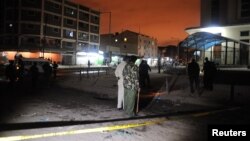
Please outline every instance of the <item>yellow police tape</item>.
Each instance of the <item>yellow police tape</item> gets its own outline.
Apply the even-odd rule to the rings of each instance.
[[[8,137],[0,137],[0,141],[17,141],[31,139],[41,138],[57,136],[70,135],[80,134],[84,133],[103,132],[118,130],[122,129],[133,128],[143,126],[151,125],[161,123],[167,120],[169,120],[165,118],[161,118],[161,119],[150,121],[138,123],[125,124],[112,126],[95,128],[89,129],[75,130],[60,132],[48,133],[44,134],[30,135],[12,136]],[[231,108],[225,109],[217,110],[209,112],[202,112],[194,114],[189,114],[182,116],[178,116],[179,118],[188,116],[197,117],[206,116],[210,114],[215,113],[231,110],[236,110],[240,108],[241,107],[233,107],[235,108]],[[176,118],[172,118],[170,119],[174,119]],[[177,116],[176,119],[178,119]]]
[[[123,129],[132,128],[149,125],[160,123],[166,120],[167,119],[161,119],[159,120],[150,121],[139,123],[126,124],[120,125],[112,126],[96,128],[88,129],[77,130],[69,131],[60,132],[50,133],[43,134],[31,135],[12,136],[8,137],[0,137],[0,141],[17,141],[31,139],[42,138],[55,136],[72,135],[86,133],[101,132],[105,132],[110,131]]]

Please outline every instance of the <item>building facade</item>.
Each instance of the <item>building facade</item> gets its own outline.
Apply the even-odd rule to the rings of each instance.
[[[107,55],[105,56],[114,56],[114,55],[118,56],[131,55],[135,55],[145,59],[148,59],[150,64],[151,64],[153,59],[157,58],[157,48],[158,44],[156,39],[139,33],[128,30],[126,30],[119,33],[111,34],[105,34],[101,35],[100,48],[100,50],[106,53]]]
[[[201,27],[187,28],[186,31],[190,34],[197,32],[208,32],[226,37],[234,40],[241,41],[248,43],[250,42],[250,0],[201,0]],[[204,56],[209,58],[217,63],[222,64],[232,64],[245,65],[249,65],[250,61],[250,55],[249,46],[241,44],[235,44],[235,42],[231,42],[229,43],[224,43],[216,45],[206,50]],[[225,55],[229,57],[225,58]]]
[[[28,58],[33,57],[41,57],[48,58],[54,61],[60,62],[63,64],[77,64],[77,57],[82,57],[81,52],[98,52],[100,43],[99,29],[100,27],[100,12],[96,11],[85,6],[73,3],[67,0],[1,0],[0,3],[0,50],[2,54],[6,55],[9,59],[13,59],[13,54],[19,53]]]

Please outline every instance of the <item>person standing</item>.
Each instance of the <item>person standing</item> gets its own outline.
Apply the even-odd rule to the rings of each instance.
[[[88,68],[90,68],[91,64],[89,59],[87,64],[88,66]]]
[[[123,70],[125,66],[127,63],[127,58],[129,57],[125,56],[124,55],[123,61],[120,62],[118,66],[117,66],[115,71],[115,75],[118,80],[118,93],[117,106],[118,110],[120,110],[124,108],[124,92],[123,79],[124,81],[123,74]]]
[[[16,69],[14,63],[14,61],[12,60],[10,60],[9,63],[8,67],[7,65],[5,72],[7,80],[8,78],[9,83],[8,83],[10,87],[14,87],[13,86],[17,78],[17,74]]]
[[[24,67],[24,63],[22,57],[23,56],[20,56],[17,61],[17,66],[18,64],[17,69],[18,67],[17,72],[17,79],[19,84],[21,84],[23,82],[24,76],[24,69],[25,71]]]
[[[215,64],[213,62],[209,61],[207,57],[206,56],[203,68],[204,74],[203,80],[204,82],[204,88],[209,90],[213,90],[213,85],[214,77],[216,74],[217,69],[216,68]]]
[[[130,56],[130,58],[123,71],[124,80],[123,85],[124,83],[124,107],[125,113],[129,115],[129,116],[133,116],[137,115],[135,113],[136,95],[139,90],[140,90],[139,85],[139,70],[138,66],[135,65],[137,58],[136,56]]]
[[[38,63],[34,62],[30,69],[32,84],[32,88],[36,88],[37,81],[38,79],[39,73],[38,69],[37,64]]]
[[[151,69],[149,65],[148,65],[146,60],[142,60],[139,66],[139,77],[140,87],[150,87],[150,81],[149,72],[147,71],[151,71]]]
[[[162,68],[161,63],[161,57],[159,55],[157,62],[158,69],[158,73],[161,73],[161,66]]]
[[[53,65],[53,75],[55,79],[57,76],[57,71],[58,65],[54,60]]]
[[[192,59],[191,63],[188,64],[188,74],[190,83],[190,87],[191,93],[194,93],[195,90],[193,85],[195,82],[195,88],[198,89],[199,87],[199,76],[200,68],[198,64],[195,60],[196,59]]]
[[[44,83],[48,88],[50,84],[50,79],[52,72],[52,68],[49,63],[50,62],[45,62],[43,66],[42,65],[44,72]]]

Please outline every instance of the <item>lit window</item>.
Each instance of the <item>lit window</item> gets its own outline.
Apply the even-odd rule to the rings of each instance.
[[[73,37],[73,31],[70,31],[69,36],[72,37]]]
[[[241,31],[240,34],[240,36],[249,36],[249,31]]]

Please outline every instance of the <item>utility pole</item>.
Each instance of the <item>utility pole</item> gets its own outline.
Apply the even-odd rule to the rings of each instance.
[[[43,34],[44,32],[43,37],[44,35],[43,40],[43,45],[42,49],[43,59],[45,56],[44,57],[45,49],[46,42],[47,28],[47,24],[48,18],[46,14],[44,15],[45,19],[44,20],[45,24]]]
[[[112,45],[112,41],[111,30],[111,22],[112,16],[111,18],[112,12],[99,12],[102,14],[109,14],[109,27],[108,25],[109,29],[109,45],[106,46],[106,51],[108,51],[109,60],[111,61],[110,47],[108,47]]]

